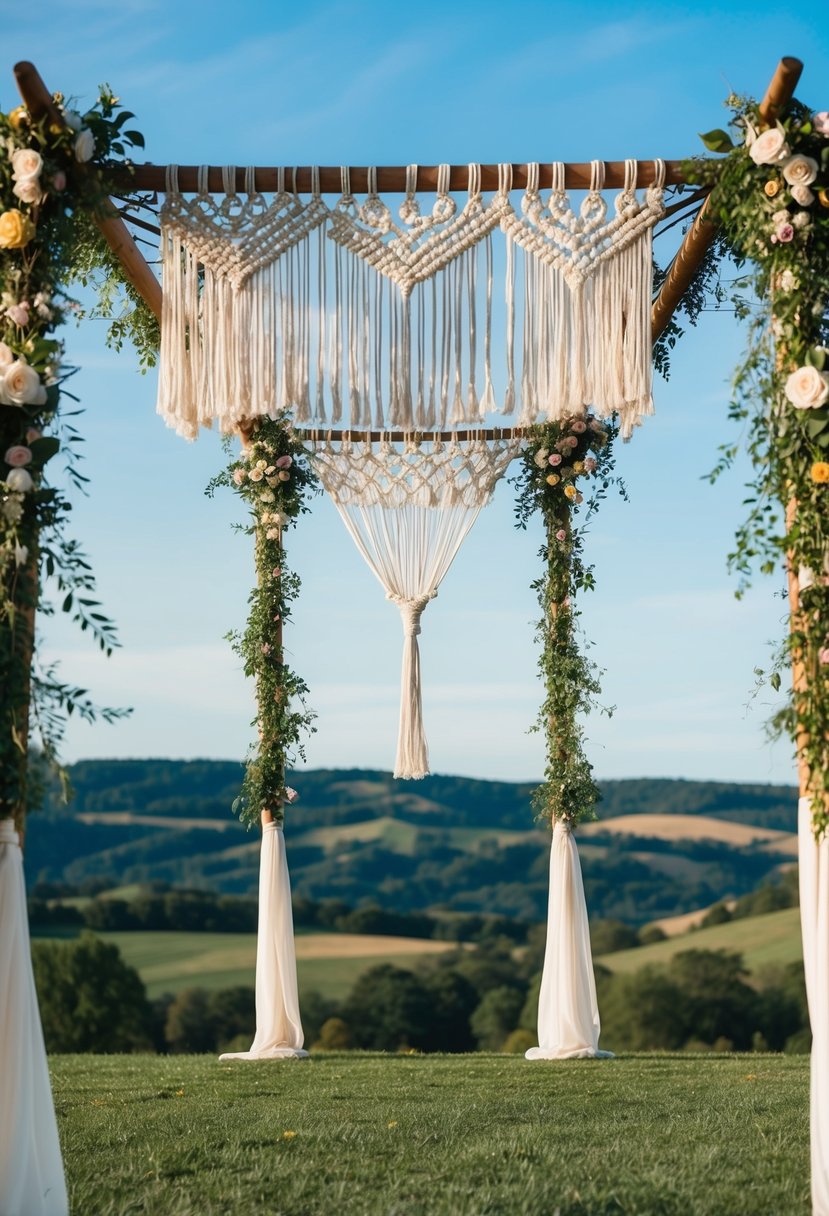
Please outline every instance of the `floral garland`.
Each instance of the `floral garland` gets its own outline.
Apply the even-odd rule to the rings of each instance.
[[[546,692],[535,728],[546,733],[545,778],[532,797],[538,817],[552,824],[561,820],[574,827],[582,818],[595,818],[594,806],[600,797],[584,747],[584,729],[578,717],[596,707],[600,689],[598,669],[580,649],[575,604],[576,593],[594,587],[593,568],[584,563],[583,550],[586,525],[613,484],[625,495],[623,483],[614,475],[615,461],[612,442],[617,432],[613,426],[588,415],[535,426],[522,456],[521,470],[514,481],[517,486],[516,526],[524,529],[535,512],[541,512],[546,540],[538,553],[544,564],[544,575],[533,584],[542,612],[535,636],[540,645],[539,668]],[[581,527],[574,526],[574,517],[584,503],[585,515]],[[578,487],[580,479],[587,489],[588,499]]]
[[[763,123],[756,103],[732,97],[730,131],[715,130],[702,137],[709,150],[726,154],[722,161],[697,161],[687,168],[688,180],[712,184],[711,206],[721,225],[727,250],[739,264],[750,262],[751,270],[737,283],[737,310],[749,320],[748,350],[735,375],[731,418],[748,424],[748,450],[757,471],[751,487],[750,516],[739,530],[731,563],[745,582],[756,564],[766,574],[779,569],[782,555],[798,584],[799,600],[785,652],[803,674],[776,726],[791,733],[799,759],[807,768],[816,834],[821,835],[829,828],[829,497],[829,315],[829,112],[814,113],[794,100],[773,125]],[[734,459],[738,444],[726,445],[713,478]],[[771,682],[779,688],[780,672],[774,670]]]
[[[60,682],[54,668],[32,668],[35,609],[46,615],[55,610],[45,597],[48,583],[60,594],[60,605],[108,654],[117,643],[114,626],[100,610],[89,562],[65,530],[70,504],[63,491],[46,483],[45,466],[62,448],[71,485],[82,490],[85,479],[78,468],[76,446],[81,440],[61,404],[70,370],[65,367],[63,344],[53,333],[77,307],[65,291],[80,258],[90,267],[108,262],[100,238],[92,239],[90,216],[105,204],[109,191],[109,169],[123,162],[127,146],[144,145],[139,133],[122,130],[131,115],[118,110],[118,100],[104,87],[95,106],[82,116],[69,108],[60,95],[54,97],[64,124],[33,120],[23,105],[0,117],[0,625],[0,772],[0,816],[21,818],[36,792],[27,788],[29,724],[37,728],[46,758],[55,761],[67,715],[113,720],[127,711],[95,707],[85,690]]]
[[[288,568],[282,534],[309,508],[307,500],[319,487],[303,444],[285,416],[260,420],[243,453],[207,487],[210,495],[217,486],[232,486],[249,508],[253,522],[244,531],[255,536],[257,583],[249,597],[250,610],[245,631],[227,635],[236,653],[243,659],[245,674],[256,683],[258,743],[252,746],[240,795],[232,808],[247,825],[258,824],[262,812],[269,812],[277,823],[283,823],[285,803],[295,802],[297,793],[285,784],[286,771],[298,758],[305,759],[303,736],[314,731],[314,713],[306,709],[307,684],[286,664],[281,630],[300,591],[300,578]]]

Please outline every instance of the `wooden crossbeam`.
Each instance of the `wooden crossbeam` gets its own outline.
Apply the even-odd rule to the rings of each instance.
[[[692,281],[716,235],[717,223],[710,210],[709,199],[706,199],[688,231],[670,267],[666,278],[652,309],[652,333],[654,342],[662,334]],[[784,57],[780,61],[760,106],[760,115],[768,126],[775,122],[780,112],[791,100],[803,69],[802,61],[792,57]]]

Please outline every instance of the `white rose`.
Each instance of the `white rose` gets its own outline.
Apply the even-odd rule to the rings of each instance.
[[[5,476],[6,483],[10,489],[18,493],[25,493],[31,490],[34,484],[33,479],[26,469],[22,468],[14,468]]]
[[[811,225],[811,216],[805,211],[800,211],[793,216],[791,222],[794,227],[798,229],[803,229]]]
[[[776,211],[772,216],[772,222],[778,226],[782,224],[791,222],[791,215],[789,211],[785,209]]]
[[[801,185],[808,186],[816,180],[818,169],[818,164],[813,158],[800,154],[795,154],[782,167],[783,178],[791,185]]]
[[[24,565],[28,559],[29,553],[28,547],[17,543],[14,550],[14,557],[16,566]]]
[[[548,462],[549,452],[546,448],[541,448],[535,453],[534,462],[538,468],[542,468],[546,466]]]
[[[16,149],[12,156],[13,178],[16,182],[30,177],[37,177],[41,172],[43,164],[41,156],[35,149]]]
[[[791,194],[794,200],[800,205],[804,207],[810,206],[814,201],[814,195],[808,185],[794,184],[791,188]]]
[[[799,286],[799,282],[796,276],[791,269],[785,269],[780,276],[779,285],[780,289],[786,292],[790,292],[794,290]]]
[[[41,188],[39,179],[35,176],[22,178],[16,181],[13,187],[13,194],[24,203],[29,204],[35,204],[40,202],[43,195]]]
[[[0,385],[0,394],[4,399],[4,403],[9,405],[46,404],[46,391],[37,372],[22,360],[16,360],[7,366]]]
[[[790,155],[790,149],[786,141],[784,128],[779,124],[775,127],[768,129],[756,137],[750,147],[749,153],[753,161],[757,164],[778,164],[788,159]]]
[[[69,128],[76,132],[80,131],[83,125],[83,121],[81,115],[75,111],[68,110],[64,110],[63,115],[64,121]]]
[[[0,368],[9,366],[14,360],[14,355],[10,347],[4,342],[0,342]]]
[[[789,376],[786,382],[785,391],[786,398],[798,409],[812,409],[819,408],[829,400],[829,375],[818,370],[811,366],[805,366],[798,369]]]
[[[19,523],[23,514],[23,507],[21,499],[17,495],[7,499],[2,505],[2,514],[6,521],[12,523]]]
[[[95,153],[95,141],[92,132],[87,128],[82,128],[75,137],[74,144],[74,151],[76,160],[82,163],[87,162],[92,159]]]

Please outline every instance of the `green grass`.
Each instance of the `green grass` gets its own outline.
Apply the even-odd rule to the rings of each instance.
[[[802,959],[802,948],[799,908],[790,908],[758,916],[738,919],[724,924],[702,929],[643,947],[603,955],[597,960],[615,971],[629,972],[651,963],[666,963],[679,951],[691,949],[726,949],[743,953],[748,970],[755,971],[768,964],[784,964]]]
[[[541,838],[539,830],[530,828],[526,830],[468,827],[448,828],[444,826],[419,825],[386,816],[360,822],[315,828],[291,838],[292,846],[315,845],[331,852],[357,842],[377,842],[394,852],[413,857],[419,850],[419,841],[423,835],[438,836],[453,848],[472,849],[484,841],[492,841],[501,848]]]
[[[188,987],[200,987],[210,990],[254,984],[256,947],[256,935],[244,933],[202,933],[179,931],[109,931],[97,935],[117,945],[125,961],[139,971],[150,998],[169,992],[174,993]],[[392,944],[386,952],[374,953],[371,945],[376,939],[365,935],[366,953],[340,956],[332,952],[338,941],[334,937],[331,957],[299,958],[297,964],[300,993],[316,990],[333,999],[344,999],[361,972],[380,963],[388,962],[410,969],[418,963],[418,956],[405,950],[395,950]],[[81,930],[74,929],[64,933],[48,930],[32,936],[37,940],[76,937]],[[422,946],[424,953],[434,949],[436,943],[406,939],[409,948]],[[342,935],[342,946],[352,949],[353,935]],[[400,939],[389,938],[391,944]]]
[[[534,1063],[506,1056],[373,1056],[320,1055],[309,1061],[219,1064],[208,1057],[52,1057],[51,1068],[73,1213],[84,1216],[396,1216],[808,1216],[808,1058],[762,1056],[628,1056],[609,1061]]]

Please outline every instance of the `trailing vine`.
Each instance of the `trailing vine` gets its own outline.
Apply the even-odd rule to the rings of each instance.
[[[733,291],[737,313],[748,320],[748,348],[735,372],[730,417],[746,429],[746,447],[756,470],[746,502],[750,512],[738,531],[729,562],[745,587],[755,568],[769,575],[785,564],[791,570],[799,598],[785,652],[802,674],[776,724],[792,736],[799,758],[807,770],[816,833],[821,836],[829,826],[829,364],[829,111],[816,114],[794,100],[772,126],[763,122],[755,102],[732,96],[729,130],[715,130],[702,137],[708,150],[725,154],[722,160],[698,160],[685,168],[689,180],[712,185],[711,207],[721,226],[726,250],[744,271]],[[723,446],[712,479],[730,465],[739,450],[736,442]],[[771,680],[779,687],[777,670]]]
[[[247,825],[258,824],[262,812],[270,812],[277,823],[284,821],[284,803],[296,801],[296,793],[284,784],[286,771],[298,758],[305,759],[303,736],[314,731],[315,714],[306,707],[307,684],[286,662],[281,629],[290,618],[292,605],[300,593],[300,577],[289,569],[282,536],[309,508],[308,499],[319,487],[304,446],[285,415],[273,420],[260,420],[243,453],[207,486],[210,496],[218,486],[231,486],[250,509],[251,523],[243,530],[255,538],[257,582],[249,597],[250,608],[245,631],[229,633],[228,639],[243,662],[245,674],[256,681],[257,715],[252,724],[257,728],[258,742],[251,746],[241,792],[232,808]]]
[[[578,626],[577,593],[595,587],[593,568],[583,560],[586,525],[613,484],[625,495],[624,484],[615,475],[614,426],[589,415],[534,426],[522,457],[521,468],[514,481],[517,487],[516,526],[523,529],[538,511],[541,515],[546,539],[539,552],[544,566],[543,576],[532,584],[542,611],[535,636],[540,648],[539,667],[545,692],[535,729],[544,732],[546,743],[544,780],[534,793],[533,804],[537,817],[551,823],[560,820],[575,826],[582,818],[595,818],[594,807],[600,796],[585,749],[581,716],[595,708],[600,691],[599,670],[587,656]],[[582,505],[585,513],[579,527],[575,522]]]
[[[129,711],[95,706],[86,690],[60,680],[56,667],[38,664],[34,617],[64,610],[108,655],[118,643],[114,626],[100,607],[89,562],[77,542],[66,534],[71,505],[64,491],[48,482],[45,467],[62,451],[69,486],[82,490],[86,480],[78,464],[79,435],[71,420],[77,412],[63,404],[77,400],[65,388],[72,370],[65,365],[63,344],[54,334],[77,306],[67,289],[83,268],[92,277],[111,262],[102,239],[92,227],[92,217],[106,207],[116,167],[123,171],[128,147],[144,146],[139,132],[125,129],[132,115],[122,110],[109,88],[103,86],[96,104],[81,116],[58,94],[54,99],[64,122],[34,121],[23,105],[0,117],[0,685],[2,697],[0,704],[0,816],[21,819],[34,792],[27,785],[30,726],[36,733],[46,759],[56,762],[68,715],[112,721]]]

